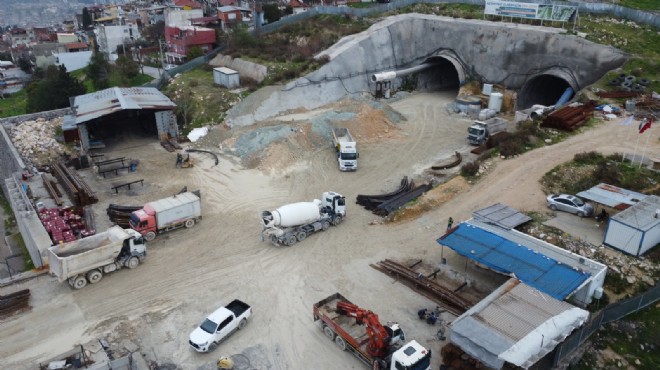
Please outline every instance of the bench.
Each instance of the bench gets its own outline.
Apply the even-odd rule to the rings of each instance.
[[[124,161],[127,159],[124,157],[120,157],[122,158],[117,158],[104,161],[102,161],[94,163],[98,168],[103,165],[112,164],[116,163],[121,162],[122,166],[126,165],[124,163]]]
[[[119,167],[108,169],[101,171],[98,172],[98,173],[103,175],[104,178],[106,178],[106,173],[115,171],[115,175],[118,175],[118,171],[126,169],[127,170],[131,167],[127,166],[122,166],[120,167]]]
[[[119,188],[126,187],[130,190],[132,184],[135,184],[139,182],[141,185],[142,187],[144,179],[140,179],[138,180],[137,180],[121,184],[114,186],[110,189],[114,190],[118,195],[118,192]]]

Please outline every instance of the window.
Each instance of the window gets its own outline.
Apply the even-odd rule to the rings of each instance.
[[[232,322],[233,318],[234,317],[230,316],[222,322],[219,326],[217,330],[219,332],[223,329],[230,323]]]

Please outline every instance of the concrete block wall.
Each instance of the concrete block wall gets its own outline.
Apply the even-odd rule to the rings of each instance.
[[[22,170],[25,166],[25,165],[12,143],[7,132],[4,127],[0,124],[0,179],[10,179],[14,173]],[[9,199],[9,192],[5,185],[4,181],[0,181],[0,182],[5,199]]]
[[[49,120],[60,117],[62,117],[67,114],[71,113],[71,108],[64,108],[55,110],[40,112],[29,114],[4,118],[0,119],[0,125],[6,127],[6,128],[15,125],[19,124],[25,121],[36,120],[42,118]]]

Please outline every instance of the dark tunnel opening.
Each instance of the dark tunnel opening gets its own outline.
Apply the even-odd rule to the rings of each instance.
[[[525,109],[537,104],[548,106],[555,105],[567,88],[571,87],[568,82],[561,78],[548,74],[535,77],[525,83],[518,94],[517,109]]]
[[[457,95],[460,85],[459,74],[454,65],[447,59],[440,57],[431,58],[425,62],[428,63],[433,63],[434,66],[419,72],[417,75],[417,89],[421,91],[454,91]]]

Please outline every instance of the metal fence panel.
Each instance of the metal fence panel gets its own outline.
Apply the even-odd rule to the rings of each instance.
[[[567,357],[594,333],[599,330],[601,326],[610,322],[616,321],[630,314],[638,311],[660,300],[660,285],[657,285],[647,291],[637,296],[611,304],[606,307],[600,312],[594,316],[579,329],[566,338],[555,350],[554,366],[558,365],[560,361]]]

